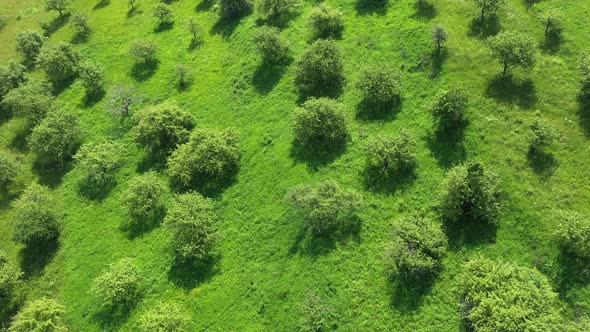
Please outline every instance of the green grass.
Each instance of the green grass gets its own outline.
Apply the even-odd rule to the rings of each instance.
[[[292,154],[291,112],[300,100],[294,86],[294,62],[282,71],[264,69],[251,40],[258,18],[255,12],[236,24],[220,21],[214,3],[182,0],[171,3],[176,17],[172,28],[156,33],[151,8],[157,0],[140,0],[138,9],[130,16],[124,0],[98,6],[99,0],[77,0],[73,7],[90,12],[92,32],[87,41],[75,45],[84,55],[106,67],[106,88],[122,82],[136,85],[148,104],[170,99],[193,114],[197,127],[235,128],[239,131],[242,157],[236,182],[213,196],[223,217],[217,226],[222,237],[219,261],[207,272],[175,269],[166,231],[160,227],[134,237],[120,229],[127,217],[121,205],[122,194],[136,173],[145,171],[142,162],[146,156],[104,111],[104,99],[93,105],[84,104],[84,90],[77,81],[57,96],[57,104],[80,115],[87,143],[115,137],[123,143],[124,167],[117,172],[117,184],[102,201],[80,196],[81,172],[74,167],[62,176],[32,167],[35,157],[26,148],[20,119],[0,120],[0,148],[10,151],[23,163],[18,188],[35,179],[51,186],[64,220],[59,247],[44,267],[37,259],[23,261],[22,248],[11,241],[12,223],[11,197],[0,200],[0,246],[27,271],[22,298],[31,300],[46,294],[65,303],[68,323],[74,331],[136,330],[139,315],[161,300],[177,300],[191,312],[194,331],[292,331],[298,326],[300,305],[309,289],[316,289],[336,308],[339,331],[462,331],[458,282],[463,262],[476,254],[537,268],[549,277],[562,300],[564,315],[570,319],[583,313],[590,314],[590,286],[572,277],[577,274],[563,262],[553,236],[556,209],[571,209],[590,216],[590,161],[588,157],[589,121],[577,101],[578,81],[575,60],[590,47],[588,18],[590,3],[583,1],[545,0],[530,8],[518,0],[510,0],[498,14],[502,29],[526,31],[542,44],[543,29],[536,16],[543,9],[558,5],[564,12],[563,42],[556,52],[539,49],[537,66],[530,70],[515,69],[513,87],[494,81],[502,68],[491,56],[483,38],[471,32],[470,25],[479,14],[472,1],[433,0],[434,9],[419,15],[412,0],[391,1],[384,7],[371,7],[368,0],[326,0],[327,4],[345,12],[345,29],[340,44],[347,82],[339,98],[346,106],[351,139],[344,152],[330,161],[303,160]],[[434,214],[440,182],[451,165],[471,159],[481,160],[499,173],[507,202],[500,224],[496,230],[476,230],[466,235],[450,233],[450,249],[437,280],[421,289],[411,289],[388,279],[384,258],[393,219],[413,214]],[[288,187],[319,181],[334,178],[346,186],[363,192],[366,204],[360,215],[360,230],[331,243],[318,243],[302,235],[303,221],[282,199]],[[367,188],[364,177],[364,144],[376,133],[393,133],[403,128],[417,138],[419,166],[415,180],[395,188]],[[113,320],[101,313],[98,302],[88,292],[91,282],[108,264],[126,256],[135,257],[144,277],[144,296],[128,317]],[[382,63],[400,71],[402,78],[402,108],[390,119],[368,119],[356,116],[361,97],[353,85],[364,64]],[[434,95],[449,84],[462,84],[470,94],[469,123],[462,140],[447,142],[437,141],[427,108]],[[13,42],[19,30],[38,29],[38,22],[53,22],[58,14],[45,12],[37,0],[2,0],[3,10],[10,18],[8,26],[0,32],[0,64],[17,57]],[[554,166],[531,165],[527,158],[527,124],[539,113],[562,133],[551,150]],[[152,75],[137,78],[128,51],[129,43],[138,38],[150,38],[160,46],[158,65]],[[295,60],[311,41],[312,34],[306,17],[315,3],[309,0],[281,33],[292,43]],[[443,24],[450,33],[446,58],[438,68],[432,61],[430,31],[433,24]],[[179,62],[192,66],[195,82],[186,92],[176,88],[174,69]],[[194,14],[202,26],[202,43],[192,50],[184,22]],[[49,42],[72,41],[73,33],[66,24],[52,33]]]

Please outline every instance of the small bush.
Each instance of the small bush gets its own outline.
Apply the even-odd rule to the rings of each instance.
[[[191,67],[188,66],[183,64],[178,64],[176,67],[176,74],[178,82],[178,86],[182,89],[188,87],[192,82],[192,71]]]
[[[27,82],[28,76],[25,67],[18,63],[14,61],[10,61],[7,66],[0,66],[0,103],[6,95],[12,90]]]
[[[135,303],[140,294],[140,289],[141,279],[139,271],[135,264],[134,260],[130,258],[123,258],[112,264],[99,276],[92,283],[91,291],[99,300],[104,308],[108,310],[119,309],[125,308]]]
[[[395,136],[379,136],[370,141],[367,147],[367,163],[370,168],[378,169],[380,173],[386,176],[411,171],[417,166],[417,158],[414,151],[416,150],[416,143],[406,132],[402,132]]]
[[[39,158],[46,163],[55,163],[62,165],[76,152],[82,140],[82,131],[80,127],[78,117],[70,112],[61,110],[56,110],[49,113],[33,130],[28,139],[28,144],[31,150],[36,153]]]
[[[310,22],[316,37],[323,38],[339,38],[341,35],[344,28],[343,17],[342,12],[331,8],[323,4],[320,4],[311,11],[310,18]]]
[[[38,55],[42,48],[46,40],[42,35],[35,31],[28,30],[18,33],[16,41],[17,41],[16,49],[25,59],[26,63],[30,65],[35,63]]]
[[[190,320],[188,315],[180,305],[174,302],[161,302],[161,303],[145,312],[140,318],[140,326],[142,331],[147,332],[183,332],[188,331],[188,328]]]
[[[222,18],[229,19],[239,17],[243,15],[251,9],[252,5],[249,0],[220,0],[220,10]]]
[[[364,69],[357,84],[357,88],[363,93],[364,101],[374,106],[381,106],[390,104],[400,98],[400,81],[395,72],[385,67],[379,66],[372,66]]]
[[[18,174],[17,171],[17,165],[18,167],[16,160],[12,156],[7,153],[0,151],[0,193],[7,192],[8,188],[15,180]]]
[[[104,69],[102,66],[86,61],[81,64],[79,68],[79,77],[83,86],[85,87],[87,94],[91,95],[95,95],[103,91],[102,87],[104,74]]]
[[[147,223],[152,222],[163,214],[164,206],[164,196],[166,188],[160,179],[155,173],[150,172],[134,178],[124,194],[122,203],[129,215],[135,223]]]
[[[171,6],[165,3],[157,3],[153,8],[153,16],[159,19],[161,25],[173,22],[173,12]]]
[[[79,11],[72,14],[72,15],[70,19],[70,25],[71,27],[77,35],[88,35],[90,32],[90,27],[88,23],[91,17],[88,13]]]
[[[69,8],[71,4],[71,0],[44,0],[45,10],[48,11],[54,10],[59,12],[59,15],[62,16],[64,11],[65,11]]]
[[[14,318],[8,332],[25,332],[40,331],[63,332],[70,331],[66,324],[66,314],[65,307],[56,301],[48,298],[42,298],[40,299],[28,302],[17,314]]]
[[[584,96],[590,96],[590,54],[586,54],[581,58],[579,62],[579,66],[578,66],[581,78],[581,94]]]
[[[32,183],[14,203],[15,215],[14,219],[15,223],[13,234],[14,240],[27,246],[32,245],[32,246],[45,245],[54,241],[58,238],[60,231],[57,215],[54,211],[54,207],[50,192],[47,187]]]
[[[285,17],[293,13],[299,4],[298,0],[257,0],[256,7],[262,18],[269,20],[277,19],[283,17]]]
[[[290,45],[278,34],[280,33],[278,29],[274,27],[263,26],[257,30],[254,36],[254,42],[259,52],[262,56],[264,62],[271,64],[279,63],[288,58],[290,50]]]
[[[144,65],[148,65],[151,61],[152,62],[156,61],[156,57],[158,50],[157,44],[150,40],[145,39],[141,40],[137,40],[132,43],[130,48],[130,52],[131,56],[135,58],[138,63],[143,61]]]
[[[465,115],[468,105],[468,96],[465,90],[461,88],[453,87],[437,94],[430,108],[430,111],[439,130],[447,131],[461,127],[464,123],[466,119],[466,115]]]
[[[317,291],[309,291],[300,307],[300,322],[298,331],[305,332],[318,332],[330,330],[335,323],[336,317],[333,307],[323,298],[319,295]]]
[[[529,67],[535,64],[536,56],[536,43],[533,38],[521,32],[505,31],[507,32],[502,32],[495,36],[488,38],[493,57],[499,60],[503,66],[503,76],[507,75],[509,68],[518,65],[525,67]]]
[[[51,94],[52,86],[49,82],[33,81],[29,81],[29,82],[11,90],[5,95],[2,101],[2,105],[9,111],[11,111],[14,115],[25,119],[29,128],[36,126],[41,120],[45,118],[47,113],[52,109],[53,97]]]
[[[3,304],[3,301],[11,299],[16,289],[20,282],[20,279],[23,275],[22,271],[14,264],[10,262],[6,255],[3,251],[0,251],[0,304]]]
[[[69,44],[64,42],[53,45],[44,45],[37,57],[37,65],[43,69],[54,84],[58,84],[75,77],[78,71],[78,66],[81,59],[80,53]]]
[[[302,55],[297,64],[296,75],[295,82],[301,93],[318,96],[319,95],[324,95],[341,88],[344,82],[343,71],[343,66],[339,48],[335,42],[331,40],[317,40]]]
[[[557,134],[556,130],[545,122],[539,119],[536,119],[531,122],[530,126],[531,132],[531,136],[529,146],[532,151],[539,151],[548,146],[557,138]]]
[[[294,113],[292,123],[296,141],[307,145],[312,144],[331,145],[343,143],[347,136],[347,129],[343,106],[334,100],[327,98],[311,98],[304,103],[301,108],[298,108]]]
[[[170,205],[164,223],[172,234],[172,244],[178,259],[182,261],[192,261],[201,262],[206,260],[211,256],[217,241],[217,237],[213,229],[213,226],[217,217],[211,200],[206,198],[195,192],[191,192],[183,194],[177,195]]]
[[[75,160],[78,166],[84,173],[88,183],[94,186],[103,187],[111,182],[113,178],[113,172],[120,167],[121,163],[120,153],[121,151],[121,146],[110,141],[91,145],[83,145],[74,157]]]
[[[565,251],[578,257],[586,259],[590,258],[590,221],[578,214],[573,212],[563,212],[558,215],[559,223],[557,227],[557,238],[559,243],[564,250]]]

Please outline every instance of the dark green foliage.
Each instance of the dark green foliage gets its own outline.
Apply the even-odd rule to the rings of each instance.
[[[300,91],[305,94],[312,95],[322,95],[341,88],[344,82],[343,70],[343,66],[339,47],[334,41],[321,39],[314,42],[302,55],[297,64],[295,83]]]
[[[467,109],[469,99],[465,90],[457,87],[452,87],[437,94],[430,108],[430,111],[439,130],[449,130],[460,127],[464,124],[466,117],[465,113]]]
[[[531,132],[531,136],[529,145],[530,149],[534,151],[538,151],[550,145],[557,137],[557,133],[555,129],[550,126],[545,122],[539,119],[536,119],[531,122],[530,126]]]
[[[176,67],[176,74],[178,81],[179,87],[181,88],[185,88],[189,86],[192,82],[192,72],[191,67],[188,66],[183,64],[178,64]]]
[[[4,97],[7,93],[25,83],[28,79],[28,75],[25,67],[18,63],[14,61],[10,61],[7,66],[0,66],[0,103]]]
[[[493,223],[497,223],[502,204],[498,178],[488,169],[478,162],[465,165],[456,166],[449,171],[442,187],[442,200],[440,206],[443,217],[450,221],[464,220],[481,221]]]
[[[251,9],[252,3],[248,0],[220,0],[220,10],[222,18],[228,19],[235,18],[241,16]]]
[[[53,98],[51,92],[52,87],[50,83],[41,81],[29,81],[29,82],[9,91],[4,97],[2,101],[2,105],[16,116],[25,118],[29,127],[33,127],[39,123],[46,115],[50,111],[52,107]]]
[[[559,221],[556,234],[559,243],[563,250],[576,256],[585,259],[590,258],[590,221],[578,214],[573,212],[563,212],[558,215]]]
[[[212,201],[195,192],[188,192],[188,193],[177,195],[173,200],[170,205],[164,221],[165,225],[172,232],[172,245],[175,251],[177,258],[182,261],[189,261],[202,262],[206,260],[211,256],[217,241],[217,237],[214,231],[213,226],[217,217],[213,205]]]
[[[158,50],[157,45],[153,41],[146,39],[137,40],[132,43],[129,52],[138,62],[143,61],[145,65],[155,61]]]
[[[25,245],[30,246],[45,245],[57,239],[60,233],[57,215],[54,210],[55,208],[49,191],[47,187],[32,183],[14,203],[14,208],[16,212],[14,219],[15,223],[13,235],[14,240]]]
[[[140,176],[135,177],[124,194],[122,204],[126,209],[134,223],[148,223],[152,222],[162,215],[164,208],[164,195],[166,191],[166,187],[155,173],[148,172]]]
[[[150,309],[141,316],[140,323],[141,330],[145,332],[183,332],[188,331],[188,329],[190,318],[183,308],[177,303],[173,302],[161,302],[161,303]]]
[[[134,117],[136,123],[133,130],[135,141],[140,145],[149,149],[153,153],[169,154],[180,144],[186,143],[189,137],[193,124],[192,116],[188,113],[180,109],[176,103],[169,102],[164,103],[146,108],[137,112]]]
[[[140,294],[141,277],[138,269],[135,264],[134,260],[130,258],[123,258],[118,261],[110,265],[101,275],[94,279],[90,292],[97,297],[103,307],[108,310],[120,309],[134,304]]]
[[[590,54],[586,54],[580,59],[578,68],[581,76],[581,91],[582,95],[586,96],[590,96]]]
[[[7,153],[0,151],[0,194],[7,191],[8,187],[12,184],[18,175],[17,170],[17,162],[12,156]]]
[[[495,13],[501,6],[505,4],[505,0],[474,0],[481,11],[480,20],[483,21],[485,17],[486,14]]]
[[[42,48],[45,42],[46,38],[40,34],[35,31],[26,30],[28,31],[19,32],[17,36],[16,50],[25,58],[26,63],[31,64],[35,63],[38,55]]]
[[[324,145],[335,145],[340,144],[347,138],[347,129],[344,111],[342,105],[336,101],[328,98],[311,98],[304,103],[301,108],[296,109],[293,115],[293,128],[296,141],[306,144],[312,144],[316,143]]]
[[[518,65],[525,67],[530,67],[535,63],[536,57],[536,43],[531,37],[524,33],[511,31],[505,31],[489,38],[488,39],[492,52],[494,58],[498,59],[503,64],[503,75],[507,74],[509,68]]]
[[[3,251],[0,251],[0,305],[3,305],[4,300],[9,300],[13,295],[18,285],[23,274],[21,270],[16,266],[10,262],[6,255]]]
[[[8,331],[9,332],[68,332],[69,330],[66,324],[66,314],[65,307],[55,300],[47,298],[41,298],[41,299],[30,301],[21,309],[15,317]]]
[[[417,165],[417,159],[415,152],[417,147],[414,139],[405,132],[401,132],[395,136],[380,136],[376,137],[370,141],[367,147],[367,163],[369,167],[379,170],[380,173],[386,176],[393,175],[414,170]]]
[[[305,332],[322,332],[331,330],[336,320],[336,316],[333,307],[323,298],[319,295],[317,291],[309,291],[300,307],[300,322],[298,331]]]
[[[316,234],[325,234],[336,229],[336,228],[349,222],[354,218],[356,212],[362,205],[362,195],[352,190],[343,189],[339,184],[333,181],[325,181],[313,186],[307,185],[298,186],[290,190],[286,196],[286,200],[301,211],[304,215],[309,228]]]
[[[44,4],[45,8],[46,11],[50,11],[53,10],[58,11],[60,16],[63,15],[63,12],[68,9],[71,3],[71,0],[44,0]]]
[[[364,101],[373,106],[379,106],[388,105],[399,99],[400,95],[400,80],[397,74],[392,70],[384,66],[369,66],[363,70],[357,83],[357,88],[363,93]]]
[[[77,35],[88,35],[90,32],[90,27],[88,23],[91,17],[89,14],[85,12],[78,11],[73,13],[70,19],[70,25],[71,27]]]
[[[387,253],[387,260],[394,272],[405,278],[416,279],[429,277],[437,273],[440,268],[441,261],[446,253],[447,247],[447,241],[444,233],[439,225],[430,220],[422,218],[410,217],[398,220],[394,223],[392,244]]]
[[[82,131],[79,124],[78,116],[70,112],[62,110],[56,110],[49,113],[33,130],[28,140],[28,144],[31,150],[36,153],[39,158],[45,162],[62,164],[70,158],[76,151],[80,145],[82,140]]]
[[[446,42],[448,38],[448,34],[447,32],[442,25],[434,25],[432,29],[431,36],[432,34],[432,39],[434,43],[436,46],[437,53],[440,53],[442,48]]]
[[[8,22],[8,20],[6,16],[1,13],[0,14],[0,31],[4,29],[6,26]]]
[[[286,40],[280,36],[280,31],[274,27],[264,26],[259,28],[254,36],[254,42],[260,54],[262,55],[263,61],[269,64],[273,64],[280,63],[289,57],[290,47]]]
[[[69,44],[64,42],[60,42],[53,45],[44,45],[37,58],[37,65],[43,69],[49,78],[54,84],[59,84],[72,78],[78,73],[78,66],[81,59],[80,53]]]
[[[557,296],[546,277],[536,270],[518,266],[511,263],[498,263],[478,256],[466,263],[462,280],[464,314],[469,327],[475,331],[504,331],[509,332],[532,331],[558,331],[560,325],[557,308]]]
[[[120,167],[121,163],[121,159],[120,155],[121,151],[121,146],[110,141],[96,144],[82,146],[74,157],[78,168],[80,168],[85,175],[86,181],[91,185],[102,187],[112,181],[114,171]]]
[[[79,67],[79,78],[83,86],[85,87],[87,94],[91,95],[95,95],[103,91],[102,87],[104,74],[104,68],[100,65],[85,61]]]
[[[159,19],[161,24],[169,23],[173,21],[173,12],[171,6],[165,3],[157,3],[153,8],[153,16]]]
[[[266,19],[270,20],[279,18],[287,16],[293,13],[299,4],[298,0],[256,0],[256,7],[261,16]]]
[[[235,132],[230,130],[200,129],[193,131],[188,142],[179,146],[172,154],[168,160],[169,173],[174,182],[186,187],[189,187],[196,182],[209,179],[220,179],[231,175],[237,169],[240,157],[240,152],[238,146],[238,138]]]
[[[316,37],[323,38],[339,38],[341,35],[344,28],[343,15],[339,10],[333,9],[324,4],[320,4],[310,12],[310,22]]]

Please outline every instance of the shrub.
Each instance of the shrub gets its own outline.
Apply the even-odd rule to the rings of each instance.
[[[559,330],[559,320],[557,312],[557,294],[552,291],[551,286],[546,277],[536,270],[520,267],[511,263],[498,263],[478,256],[466,263],[462,280],[464,314],[469,326],[475,331],[554,331]]]
[[[79,77],[82,83],[86,90],[87,94],[91,95],[95,95],[103,91],[102,88],[104,73],[104,69],[102,66],[87,61],[82,63],[79,67]]]
[[[52,82],[57,83],[73,78],[77,73],[79,63],[81,59],[81,55],[70,44],[63,42],[59,42],[58,44],[52,45],[44,45],[37,58],[37,65],[43,69]]]
[[[181,306],[174,302],[161,302],[161,303],[150,309],[140,317],[140,326],[142,331],[148,332],[152,332],[156,331],[161,332],[181,332],[188,331],[189,320],[189,316]]]
[[[193,124],[193,120],[191,115],[183,111],[173,102],[164,102],[164,103],[146,108],[137,112],[134,116],[135,120],[134,135],[135,140],[138,144],[151,150],[152,153],[161,153],[166,155],[173,151],[177,145],[186,143],[189,137]]]
[[[193,184],[198,180],[219,179],[229,176],[237,169],[240,157],[240,152],[238,146],[238,138],[235,132],[230,130],[201,129],[193,131],[188,142],[179,146],[168,159],[169,173],[173,181],[184,186],[189,186]]]
[[[71,16],[70,21],[70,25],[74,31],[77,35],[86,35],[90,33],[90,27],[88,23],[91,17],[88,13],[79,11],[77,11]]]
[[[75,160],[78,166],[83,172],[85,174],[86,180],[89,184],[100,187],[107,185],[112,180],[114,171],[120,167],[121,163],[121,159],[119,155],[122,147],[110,141],[91,145],[83,145],[74,157]]]
[[[0,251],[0,305],[5,300],[9,300],[13,295],[15,290],[19,284],[21,278],[23,274],[19,268],[9,261],[6,255],[3,251]]]
[[[590,94],[590,54],[586,54],[580,59],[579,68],[580,73],[581,77],[581,91],[582,95],[589,96]]]
[[[135,10],[135,5],[137,1],[138,0],[128,0],[128,6],[132,7],[131,8],[131,10]]]
[[[536,45],[534,39],[524,33],[508,31],[506,32],[502,32],[495,36],[488,38],[489,43],[492,51],[493,57],[499,60],[503,65],[503,75],[507,74],[510,67],[518,65],[529,67],[535,63],[535,55]]]
[[[156,55],[158,51],[158,48],[154,42],[150,40],[144,39],[142,40],[137,40],[133,42],[130,48],[130,54],[135,58],[137,62],[143,61],[146,66],[151,62],[156,61]]]
[[[473,0],[475,1],[477,6],[481,9],[480,21],[483,22],[485,18],[486,13],[495,13],[501,6],[505,4],[505,0]]]
[[[186,65],[182,64],[178,64],[176,67],[176,73],[178,81],[179,87],[182,88],[188,87],[192,82],[192,71],[190,67]]]
[[[0,13],[0,31],[3,30],[6,26],[8,22],[8,20],[6,16],[4,14]]]
[[[344,82],[343,71],[343,66],[340,51],[336,43],[331,40],[317,40],[302,55],[297,64],[295,83],[302,93],[313,95],[322,95],[341,88]]]
[[[287,193],[286,200],[303,212],[309,228],[316,234],[324,234],[350,221],[362,204],[362,196],[355,191],[343,189],[339,184],[333,181],[325,181],[313,186],[305,185],[296,187],[292,189]]]
[[[161,25],[172,22],[173,20],[173,12],[171,6],[165,3],[157,3],[153,8],[153,16],[159,19]]]
[[[544,26],[544,34],[546,38],[550,32],[557,33],[561,30],[562,16],[561,11],[557,9],[553,8],[543,12],[539,15],[539,19]]]
[[[116,85],[110,91],[108,100],[106,106],[108,112],[118,117],[125,118],[129,117],[132,113],[133,107],[138,100],[135,89],[132,87],[124,85]]]
[[[467,108],[469,99],[467,93],[464,89],[456,87],[452,87],[441,92],[436,95],[433,102],[430,107],[430,111],[439,130],[449,130],[460,127],[465,121],[465,115]]]
[[[188,192],[188,193],[177,195],[170,205],[166,216],[164,222],[166,226],[172,233],[172,244],[178,259],[182,261],[192,261],[201,262],[206,260],[211,256],[217,241],[217,237],[214,231],[213,226],[217,216],[214,209],[212,201],[195,192]]]
[[[305,332],[318,332],[330,330],[333,325],[336,318],[333,307],[323,298],[319,295],[317,291],[309,291],[300,307],[300,322],[298,331]]]
[[[71,3],[71,0],[44,0],[45,10],[48,11],[54,10],[59,12],[59,15],[62,16],[64,11],[68,9]]]
[[[109,310],[130,306],[136,301],[140,291],[141,277],[138,269],[135,264],[134,260],[130,258],[123,258],[112,264],[99,276],[92,283],[91,291],[99,300],[102,306]]]
[[[298,0],[257,0],[256,5],[258,11],[262,17],[268,20],[276,19],[281,17],[285,17],[294,12],[294,11],[298,5]]]
[[[413,170],[417,165],[417,158],[414,152],[416,149],[416,143],[413,138],[409,136],[406,132],[400,132],[400,134],[393,136],[379,136],[370,141],[367,148],[367,163],[371,168],[378,169],[381,174],[388,175],[400,173]]]
[[[271,64],[279,63],[285,60],[289,56],[290,48],[289,44],[279,35],[279,30],[274,27],[263,26],[257,30],[254,36],[254,42],[259,52],[262,56],[264,62]]]
[[[557,134],[556,130],[545,122],[539,119],[535,119],[530,123],[531,135],[530,144],[529,146],[532,151],[538,151],[549,145],[557,138]]]
[[[4,97],[7,93],[23,84],[27,81],[28,77],[25,67],[18,63],[14,61],[10,61],[7,66],[0,66],[0,103]]]
[[[220,0],[219,7],[220,5],[220,10],[222,18],[229,19],[238,17],[244,14],[250,10],[251,6],[251,2],[248,0]]]
[[[563,250],[574,255],[585,259],[590,258],[590,221],[589,221],[578,214],[573,212],[561,212],[558,217],[560,220],[557,229],[557,239]]]
[[[436,46],[437,53],[440,54],[442,48],[446,42],[448,38],[448,34],[447,32],[442,25],[436,25],[432,27],[432,33],[431,31],[432,39],[433,41]]]
[[[456,166],[449,171],[442,187],[442,200],[440,205],[443,216],[450,221],[456,221],[460,219],[466,219],[476,221],[483,221],[496,223],[499,216],[502,204],[501,201],[501,195],[497,176],[479,163],[476,162],[465,165]]]
[[[316,36],[320,38],[339,38],[341,35],[344,28],[343,15],[339,10],[335,10],[323,4],[320,4],[311,11],[310,18],[310,22]]]
[[[0,151],[0,193],[7,191],[9,185],[13,183],[17,176],[17,162],[12,156],[7,153]]]
[[[42,298],[40,299],[28,302],[17,314],[14,318],[8,332],[23,332],[40,331],[63,332],[67,332],[69,330],[66,324],[66,317],[65,307],[55,300],[47,298]]]
[[[375,106],[381,106],[391,104],[400,97],[400,80],[394,71],[382,66],[372,66],[366,68],[363,70],[357,83],[357,87],[363,94],[365,102]]]
[[[135,177],[124,194],[122,203],[130,217],[135,222],[152,222],[162,215],[164,208],[164,196],[166,189],[159,177],[154,173],[150,172],[139,176]]]
[[[9,91],[4,97],[2,104],[6,109],[10,111],[15,115],[24,118],[27,122],[28,127],[33,127],[39,123],[46,115],[52,107],[53,98],[51,94],[52,85],[47,82],[37,81],[29,81],[29,82]]]
[[[293,117],[293,127],[296,141],[300,142],[307,145],[318,143],[324,145],[340,144],[347,138],[347,129],[343,106],[334,100],[327,98],[311,98],[295,111]]]
[[[58,163],[61,165],[71,157],[75,153],[81,142],[82,138],[82,131],[79,125],[77,116],[69,112],[61,110],[58,110],[48,113],[47,117],[38,124],[33,130],[28,139],[28,144],[31,150],[36,153],[39,158],[48,163]]]
[[[32,245],[45,245],[54,241],[58,238],[60,232],[57,215],[54,211],[53,202],[48,188],[37,184],[31,184],[14,203],[14,208],[16,212],[14,217],[15,223],[13,235],[14,240],[27,246]]]
[[[46,38],[40,34],[34,31],[27,30],[22,32],[18,33],[17,38],[17,42],[16,49],[25,59],[28,64],[35,64],[37,57],[43,46],[45,42]]]

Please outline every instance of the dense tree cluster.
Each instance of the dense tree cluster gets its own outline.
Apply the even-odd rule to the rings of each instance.
[[[99,187],[103,187],[112,181],[113,173],[121,164],[121,160],[120,153],[121,149],[120,145],[111,141],[105,141],[105,142],[94,144],[88,144],[81,147],[74,157],[77,164],[84,174],[88,184]]]
[[[82,141],[82,131],[79,124],[78,116],[69,111],[61,110],[55,110],[48,113],[46,118],[41,121],[32,131],[28,139],[28,144],[31,150],[45,163],[55,163],[62,165],[71,157],[75,154]]]
[[[48,188],[34,183],[30,185],[14,203],[14,210],[15,208],[13,239],[18,242],[28,246],[42,246],[56,240],[60,233],[60,229],[57,215],[54,209],[54,203]]]
[[[134,260],[130,258],[123,258],[112,264],[99,275],[92,283],[91,291],[98,299],[103,307],[108,310],[114,310],[126,307],[132,305],[137,299],[140,293],[141,277]]]
[[[23,332],[40,331],[63,332],[68,332],[69,329],[66,323],[66,314],[65,307],[55,300],[47,298],[40,298],[26,303],[22,309],[21,309],[14,318],[12,323],[8,330],[10,332]]]
[[[52,85],[50,83],[42,81],[31,80],[24,84],[11,90],[5,95],[2,101],[2,106],[14,115],[25,119],[29,128],[36,126],[41,120],[43,120],[52,108],[53,97],[51,94]]]
[[[24,66],[14,61],[10,61],[7,66],[0,66],[0,103],[4,97],[12,90],[18,87],[26,82],[28,78],[28,75]]]
[[[10,154],[0,151],[0,194],[6,191],[10,185],[14,182],[17,176],[17,162]]]
[[[148,224],[163,214],[164,206],[164,196],[166,189],[163,183],[155,173],[149,172],[142,175],[135,177],[124,194],[122,203],[134,223],[144,223]]]
[[[193,120],[191,115],[180,109],[176,103],[168,102],[148,107],[139,111],[134,114],[135,124],[133,131],[135,140],[138,144],[149,149],[153,153],[159,153],[168,154],[174,150],[177,145],[186,143],[190,135],[190,132],[193,127]]]
[[[25,58],[25,62],[30,65],[35,63],[38,55],[42,48],[46,40],[47,39],[35,31],[28,30],[21,32],[17,35],[16,43],[17,41],[16,50]]]
[[[70,44],[63,42],[52,45],[50,44],[44,45],[37,57],[37,65],[45,71],[47,75],[54,84],[58,85],[62,82],[71,79],[78,73],[78,66],[81,60],[81,56],[79,52],[73,48]]]
[[[13,295],[18,285],[23,274],[21,270],[10,261],[7,256],[3,251],[0,251],[0,305],[3,305],[3,302],[10,299]]]
[[[324,95],[340,88],[344,84],[343,67],[339,46],[333,41],[321,39],[314,42],[302,55],[297,63],[296,75],[295,82],[300,92],[310,95]]]

